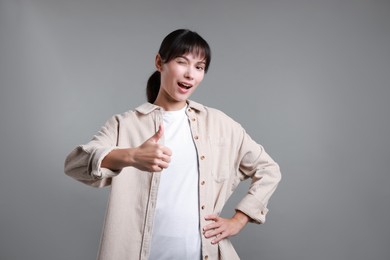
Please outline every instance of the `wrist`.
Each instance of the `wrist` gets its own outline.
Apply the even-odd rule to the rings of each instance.
[[[236,212],[234,216],[232,217],[235,219],[244,226],[250,221],[250,217],[244,213],[238,210],[236,210]]]
[[[108,154],[104,158],[101,163],[101,167],[116,171],[120,170],[125,167],[132,166],[134,163],[134,152],[130,149],[114,149]]]
[[[136,161],[135,156],[136,152],[135,151],[136,148],[128,148],[126,149],[126,153],[125,162],[126,166],[130,166],[132,167],[134,166]]]

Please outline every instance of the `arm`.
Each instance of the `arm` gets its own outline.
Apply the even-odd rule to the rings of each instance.
[[[105,156],[101,163],[101,167],[109,169],[115,171],[119,171],[126,167],[135,167],[143,171],[154,172],[160,172],[164,168],[168,168],[170,160],[171,152],[167,147],[162,146],[158,144],[159,139],[163,136],[164,131],[162,123],[157,133],[150,138],[144,142],[141,146],[134,148],[117,149],[113,150]]]
[[[266,206],[270,197],[275,190],[281,178],[279,167],[264,150],[263,147],[254,142],[244,131],[243,138],[237,157],[239,162],[239,169],[244,179],[248,178],[252,178],[252,183],[246,196],[241,201],[236,208],[236,214],[231,218],[222,218],[215,214],[206,216],[205,219],[213,222],[204,227],[203,233],[206,238],[212,238],[211,243],[215,244],[225,238],[238,234],[248,222],[264,223],[267,210]]]
[[[101,167],[101,162],[106,155],[116,148],[117,142],[118,131],[117,131],[119,123],[117,117],[111,117],[105,124],[96,135],[95,134],[91,141],[86,144],[77,146],[66,158],[64,168],[65,174],[85,184],[96,187],[102,187],[110,185],[111,181],[110,177],[116,176],[119,172],[112,171]]]
[[[115,116],[109,120],[93,138],[88,144],[76,147],[67,157],[65,161],[65,173],[79,181],[95,187],[103,187],[111,184],[111,178],[119,174],[124,167],[132,166],[145,171],[160,171],[164,168],[168,167],[171,153],[169,149],[157,143],[163,134],[163,129],[160,125],[159,131],[140,146],[135,148],[128,148],[120,149],[117,147],[118,121]]]
[[[247,193],[236,207],[236,209],[244,213],[250,217],[251,221],[260,224],[265,222],[265,218],[268,211],[267,206],[270,198],[276,189],[281,179],[281,174],[279,166],[266,152],[263,147],[255,142],[245,133],[240,150],[240,160],[239,169],[245,178],[251,178],[251,184]]]

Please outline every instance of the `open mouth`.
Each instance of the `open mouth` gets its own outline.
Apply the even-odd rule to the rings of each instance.
[[[193,86],[182,82],[180,82],[178,83],[179,87],[187,89],[189,89]]]

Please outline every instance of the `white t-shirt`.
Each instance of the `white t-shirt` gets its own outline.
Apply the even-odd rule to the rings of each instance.
[[[167,111],[163,113],[165,146],[172,150],[171,161],[168,168],[163,170],[161,174],[161,178],[158,192],[151,247],[150,260],[178,259],[185,260],[201,259],[201,236],[199,227],[198,194],[198,164],[196,150],[191,134],[189,122],[184,108],[178,111]]]

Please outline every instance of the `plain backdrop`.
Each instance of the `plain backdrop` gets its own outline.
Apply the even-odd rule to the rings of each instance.
[[[89,187],[70,178],[62,172],[65,156],[77,145],[88,142],[111,115],[133,109],[145,101],[145,83],[154,69],[154,58],[163,37],[174,29],[188,28],[201,34],[211,45],[213,55],[210,69],[204,81],[192,98],[206,105],[220,109],[242,124],[252,138],[264,146],[268,152],[281,166],[283,178],[269,205],[270,210],[265,225],[249,224],[232,242],[243,260],[390,260],[390,173],[389,169],[390,153],[390,1],[378,0],[207,0],[190,1],[176,0],[157,1],[83,0],[0,0],[0,259],[96,259],[109,190]],[[235,205],[249,186],[245,181],[226,205],[222,216],[231,216]]]

